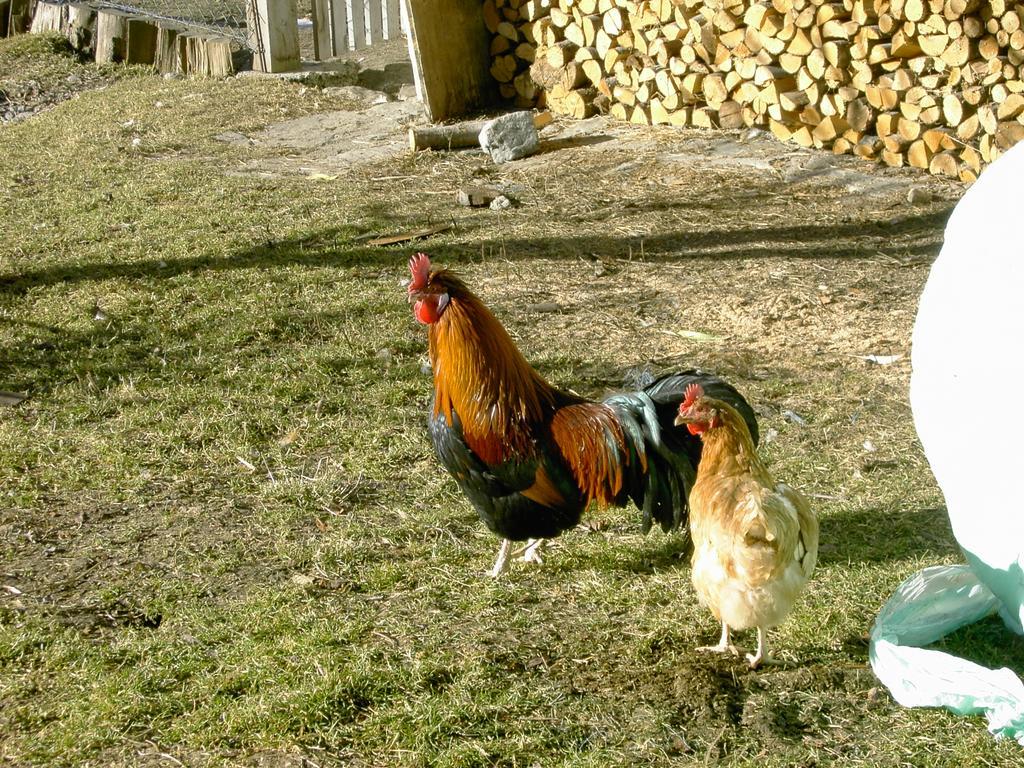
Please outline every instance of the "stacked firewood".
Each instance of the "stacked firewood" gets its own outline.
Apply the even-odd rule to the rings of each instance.
[[[633,0],[483,0],[484,21],[492,35],[492,72],[505,96],[524,106],[542,103],[554,111],[581,118],[600,111],[633,123],[726,128],[761,127],[783,140],[879,160],[893,166],[909,165],[970,182],[981,169],[1024,136],[1024,6],[1001,0]]]

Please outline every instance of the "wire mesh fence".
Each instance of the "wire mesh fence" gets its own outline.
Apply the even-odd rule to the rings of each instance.
[[[159,19],[177,22],[187,27],[213,31],[219,35],[233,39],[244,45],[248,45],[247,32],[246,0],[104,0],[104,6],[110,7]]]

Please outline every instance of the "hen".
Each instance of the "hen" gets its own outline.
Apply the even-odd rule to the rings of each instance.
[[[596,403],[552,387],[527,362],[501,324],[461,280],[448,270],[433,270],[426,254],[417,254],[409,261],[412,277],[408,292],[418,322],[427,325],[434,389],[428,420],[430,434],[438,458],[458,483],[488,528],[503,539],[491,576],[503,572],[514,541],[528,541],[523,559],[539,561],[537,550],[541,542],[577,525],[590,502],[623,507],[631,499],[642,512],[645,533],[656,520],[665,531],[686,523],[687,498],[702,451],[699,439],[673,425],[676,406],[689,384],[697,383],[736,409],[756,441],[757,427],[752,409],[732,386],[713,376],[693,370],[662,377],[640,391],[612,396]]]
[[[795,489],[775,481],[758,456],[746,419],[730,404],[706,391],[700,384],[689,385],[675,422],[703,440],[703,453],[690,499],[690,529],[693,542],[692,581],[699,599],[723,624],[719,644],[699,650],[737,652],[730,642],[730,630],[757,627],[758,646],[756,653],[746,655],[752,669],[770,661],[766,631],[784,621],[816,565],[818,545],[818,522],[803,496]]]

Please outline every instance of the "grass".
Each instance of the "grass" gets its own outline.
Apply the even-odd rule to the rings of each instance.
[[[287,151],[216,140],[226,130],[251,135],[270,122],[347,106],[318,91],[268,80],[171,81],[123,70],[113,82],[0,132],[0,388],[30,395],[20,406],[0,409],[0,582],[22,593],[0,592],[0,765],[409,765],[1005,765],[1020,758],[1017,746],[992,742],[979,720],[896,707],[866,668],[866,634],[875,613],[902,578],[925,565],[960,560],[915,436],[905,398],[909,366],[851,365],[851,352],[907,351],[912,310],[927,267],[902,256],[934,253],[943,205],[893,231],[891,206],[856,208],[845,230],[808,188],[779,192],[734,172],[698,179],[678,204],[674,177],[628,210],[574,223],[573,215],[606,207],[614,183],[592,179],[569,149],[560,193],[543,173],[490,169],[471,153],[400,158],[319,182],[302,172],[261,174],[258,165],[286,160]],[[422,424],[430,385],[424,370],[425,340],[403,299],[407,248],[372,249],[360,236],[450,217],[460,226],[425,246],[476,285],[546,377],[591,395],[619,385],[634,367],[696,363],[724,372],[757,404],[768,440],[764,450],[776,472],[813,494],[822,520],[823,551],[817,576],[792,617],[774,636],[789,665],[759,673],[692,653],[718,631],[693,599],[682,536],[639,535],[637,513],[611,511],[556,543],[543,569],[518,568],[498,582],[482,577],[497,546],[433,458]],[[0,41],[3,78],[96,74],[35,37]],[[455,211],[437,191],[501,175],[524,186],[525,206],[503,214]],[[1006,632],[990,625],[946,641],[988,659],[1000,656]],[[720,227],[715,243],[676,236],[683,225],[693,232]],[[692,328],[715,335],[709,343],[660,332]],[[552,298],[562,313],[532,314],[529,303]],[[837,298],[826,312],[818,301],[823,281]],[[755,227],[786,211],[785,230]]]

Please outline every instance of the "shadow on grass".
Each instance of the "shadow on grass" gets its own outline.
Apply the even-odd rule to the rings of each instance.
[[[824,225],[802,225],[719,230],[679,231],[642,237],[595,235],[504,239],[504,254],[511,260],[541,257],[574,259],[583,254],[625,256],[634,252],[642,239],[645,258],[653,262],[672,262],[691,258],[746,259],[766,254],[812,259],[876,257],[880,250],[897,250],[905,259],[934,258],[940,248],[943,229],[952,206],[881,221],[863,221]],[[354,243],[351,228],[325,229],[288,240],[270,241],[221,257],[206,255],[167,260],[160,258],[129,262],[88,262],[0,274],[0,293],[20,294],[37,287],[121,278],[167,278],[185,274],[293,266],[328,267],[374,266],[402,268],[410,251],[427,249],[441,262],[459,263],[475,257],[480,243],[457,242],[432,244],[427,240],[385,247],[373,247]],[[664,209],[665,203],[654,202],[632,208],[633,213]],[[423,224],[405,221],[394,225],[395,233]]]
[[[929,647],[949,653],[991,669],[1007,667],[1019,676],[1024,677],[1024,639],[1010,631],[998,616],[993,616],[961,628]]]
[[[693,548],[689,535],[683,530],[664,534],[659,528],[653,528],[645,538],[642,544],[634,548],[616,547],[601,555],[601,560],[608,564],[607,570],[619,571],[636,574],[649,574],[682,568],[688,571]],[[620,515],[633,516],[639,521],[641,514],[635,507],[631,506],[619,511]]]
[[[899,560],[918,555],[933,555],[937,558],[957,553],[959,549],[953,536],[946,511],[941,508],[926,508],[895,511],[889,509],[868,508],[833,515],[820,519],[820,534],[819,564],[858,562],[876,563]]]

